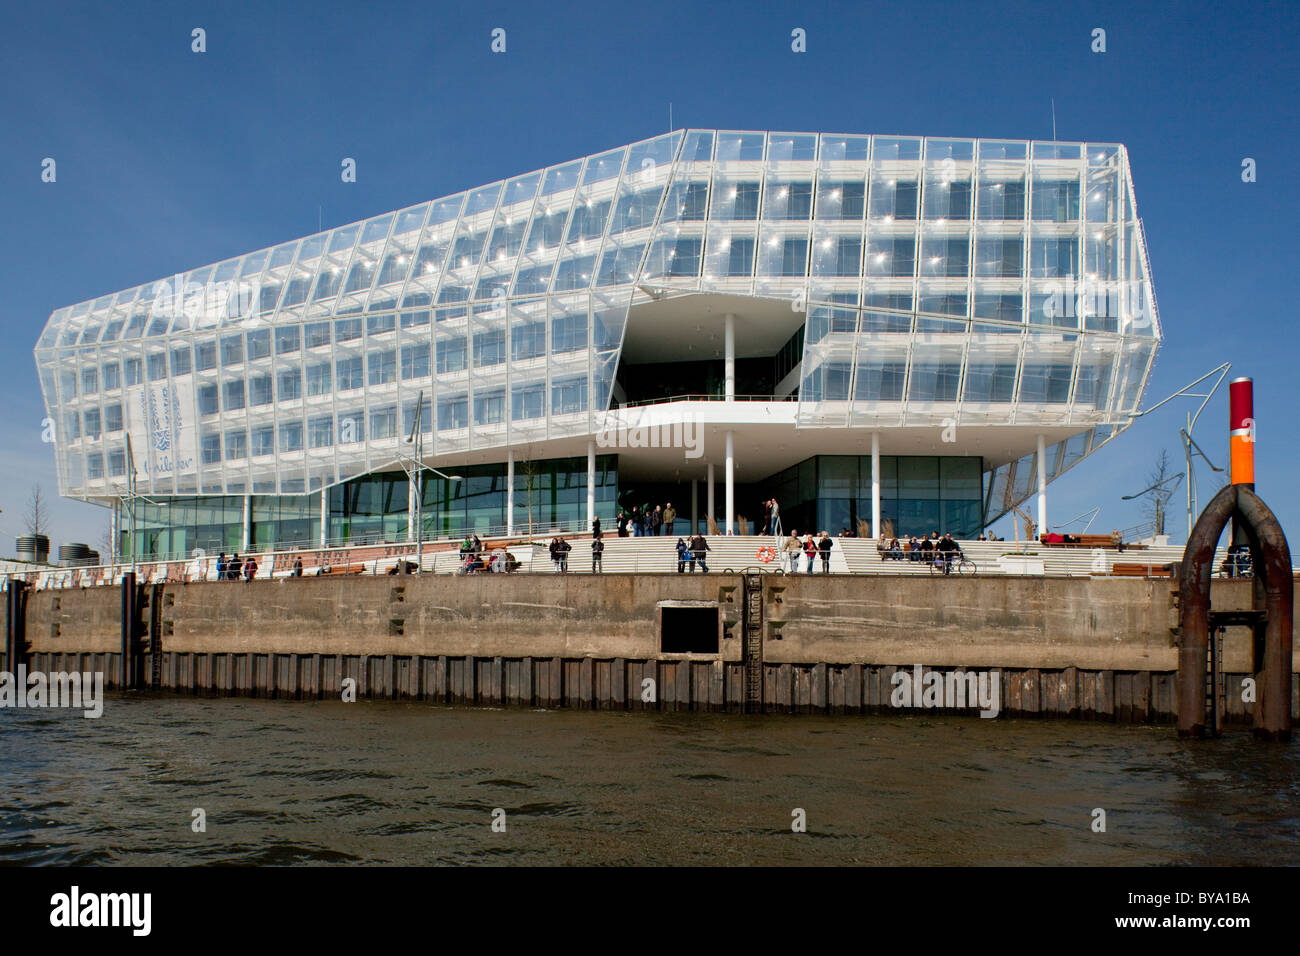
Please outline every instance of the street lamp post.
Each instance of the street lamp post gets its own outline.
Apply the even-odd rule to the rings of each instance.
[[[412,445],[412,459],[410,465],[406,470],[415,492],[416,541],[417,547],[417,569],[422,572],[423,518],[423,472],[426,468],[440,477],[453,482],[462,480],[460,475],[448,475],[433,467],[425,465],[423,461],[423,436],[422,425],[423,389],[417,399],[411,432],[405,443]]]

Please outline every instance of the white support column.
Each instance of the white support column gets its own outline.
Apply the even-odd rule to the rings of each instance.
[[[878,541],[881,534],[881,483],[879,436],[877,432],[873,432],[871,446],[871,467],[872,471],[871,504],[872,513],[871,520],[872,537]]]
[[[1045,443],[1044,437],[1040,434],[1037,438],[1037,469],[1038,491],[1037,510],[1038,536],[1046,533],[1048,529],[1047,522],[1046,474]]]
[[[717,517],[715,507],[715,466],[711,461],[707,466],[707,517],[712,519],[716,522]]]
[[[725,499],[726,512],[724,534],[729,535],[734,534],[734,450],[733,431],[727,430],[726,435]]]
[[[735,401],[735,316],[729,313],[725,315],[724,326],[724,393],[727,401]]]
[[[251,535],[251,495],[245,495],[243,503],[242,540],[242,551],[246,553],[250,549]]]
[[[513,449],[507,449],[507,475],[506,504],[506,534],[511,537],[514,533],[514,486],[515,464]]]
[[[319,541],[319,546],[323,548],[327,547],[328,536],[328,500],[329,488],[322,487],[321,491],[320,506]]]
[[[417,525],[416,520],[416,493],[415,489],[418,480],[415,472],[408,475],[408,541],[414,542]]]
[[[698,521],[698,479],[691,479],[691,534],[695,533],[699,526]]]
[[[595,517],[595,450],[596,446],[594,441],[589,441],[587,452],[587,528],[589,532]]]

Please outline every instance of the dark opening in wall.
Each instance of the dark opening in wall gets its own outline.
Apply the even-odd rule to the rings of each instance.
[[[719,650],[719,610],[717,606],[681,606],[663,605],[661,609],[661,653],[684,653],[717,654]]]

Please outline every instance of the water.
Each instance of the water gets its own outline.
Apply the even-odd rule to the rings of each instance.
[[[1219,741],[1179,742],[1171,726],[1139,727],[1063,721],[925,717],[787,717],[457,709],[414,703],[309,703],[111,696],[99,721],[68,711],[0,711],[0,863],[66,865],[240,863],[513,864],[1295,864],[1300,813],[1297,746],[1261,745],[1237,728]],[[207,833],[191,832],[193,809],[206,811]],[[806,811],[807,833],[791,832],[793,809]],[[1106,833],[1092,832],[1093,808],[1106,810]],[[506,833],[490,828],[495,808],[505,810]]]

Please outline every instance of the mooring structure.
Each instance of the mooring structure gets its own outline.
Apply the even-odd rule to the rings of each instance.
[[[1277,517],[1254,492],[1254,444],[1253,387],[1250,378],[1232,381],[1229,391],[1231,480],[1204,509],[1190,534],[1179,571],[1179,609],[1178,734],[1187,738],[1217,735],[1221,716],[1217,688],[1221,662],[1219,634],[1229,626],[1246,626],[1252,631],[1253,729],[1256,737],[1283,742],[1291,738],[1292,648],[1294,584],[1289,547]],[[1228,562],[1230,570],[1244,567],[1238,556],[1248,551],[1252,578],[1252,606],[1249,610],[1213,611],[1211,603],[1211,584],[1216,544],[1230,520],[1233,527]]]

